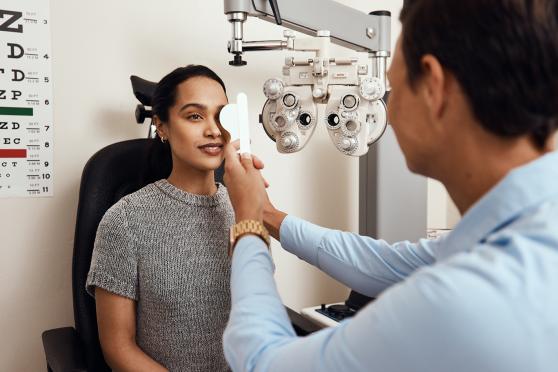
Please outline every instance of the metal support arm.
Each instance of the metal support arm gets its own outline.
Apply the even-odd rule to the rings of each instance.
[[[258,50],[283,49],[285,47],[277,47],[260,49],[254,48],[249,44],[261,42],[244,42],[243,25],[248,16],[253,16],[276,24],[276,17],[279,8],[281,23],[288,28],[314,37],[319,30],[329,30],[332,43],[360,52],[378,53],[389,56],[391,47],[390,24],[391,14],[387,11],[378,11],[367,14],[331,0],[281,0],[275,12],[268,0],[224,0],[224,11],[233,26],[233,33],[229,46],[229,52],[235,55],[235,60],[230,63],[236,65],[245,65],[241,58],[243,51]]]
[[[281,19],[285,27],[313,36],[320,30],[326,30],[330,31],[332,42],[356,51],[367,52],[390,51],[391,47],[390,32],[390,13],[386,11],[379,11],[368,14],[359,11],[331,0],[282,0],[278,2],[281,13]],[[267,0],[224,0],[224,6],[225,14],[243,13],[249,16],[254,16],[275,23],[275,17],[272,8]]]

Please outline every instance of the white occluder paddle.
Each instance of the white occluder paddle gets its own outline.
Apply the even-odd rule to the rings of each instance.
[[[247,96],[244,92],[237,95],[237,104],[232,103],[224,106],[220,113],[219,119],[223,128],[229,132],[231,137],[231,142],[240,139],[240,153],[251,153],[250,140],[248,110],[248,103]]]

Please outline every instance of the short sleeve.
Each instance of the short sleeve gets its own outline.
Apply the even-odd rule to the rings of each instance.
[[[86,291],[94,297],[95,287],[101,288],[115,294],[138,301],[137,249],[132,233],[129,228],[126,210],[127,204],[125,200],[121,200],[108,210],[103,217],[98,227],[92,257],[91,264],[86,283]]]

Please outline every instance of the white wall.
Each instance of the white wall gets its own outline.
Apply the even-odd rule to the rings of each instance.
[[[440,230],[449,229],[453,229],[459,221],[461,217],[459,212],[444,186],[441,182],[432,179],[428,179],[427,212],[427,223],[428,229]]]
[[[135,74],[156,81],[175,67],[192,63],[207,64],[224,78],[232,98],[241,90],[249,96],[254,127],[253,150],[267,163],[265,175],[271,184],[270,195],[277,206],[291,213],[330,227],[358,231],[358,160],[337,154],[324,130],[317,131],[309,145],[302,153],[289,156],[277,154],[272,143],[255,123],[264,101],[261,86],[267,78],[280,75],[284,52],[247,55],[248,68],[234,68],[227,65],[226,42],[230,36],[230,27],[222,13],[222,0],[204,1],[169,0],[163,2],[130,0],[106,1],[50,0],[53,55],[55,145],[55,197],[42,199],[0,199],[0,234],[2,243],[0,253],[0,371],[42,371],[45,367],[40,335],[44,329],[73,325],[71,290],[71,260],[78,188],[81,171],[86,161],[95,151],[113,142],[146,136],[147,128],[134,123],[133,112],[136,102],[131,91],[128,75]],[[286,304],[297,309],[308,305],[340,300],[346,296],[347,289],[293,257],[281,252],[275,243],[274,250],[279,290]],[[376,9],[393,10],[393,43],[399,31],[397,17],[402,1],[382,1],[349,0],[341,2],[367,12]],[[276,39],[282,36],[281,28],[258,20],[251,20],[246,27],[247,39]]]

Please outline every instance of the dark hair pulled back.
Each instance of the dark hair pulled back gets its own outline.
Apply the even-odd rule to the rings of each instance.
[[[190,65],[177,68],[162,78],[158,83],[154,92],[151,103],[153,115],[158,117],[163,123],[167,123],[169,119],[169,110],[176,103],[177,90],[177,86],[191,78],[200,77],[205,77],[220,83],[226,95],[226,88],[224,83],[220,77],[211,69],[202,65]],[[149,154],[149,170],[147,174],[152,175],[148,181],[149,183],[169,176],[172,169],[172,159],[170,146],[168,142],[162,143],[160,138],[157,133],[156,136],[150,143]]]
[[[219,83],[222,87],[226,95],[226,88],[224,83],[220,77],[213,71],[207,67],[202,65],[189,65],[185,67],[180,67],[171,72],[161,79],[157,85],[152,100],[152,105],[153,115],[155,115],[163,122],[168,122],[169,118],[169,110],[175,103],[177,90],[177,86],[190,78],[199,77],[206,77]]]

